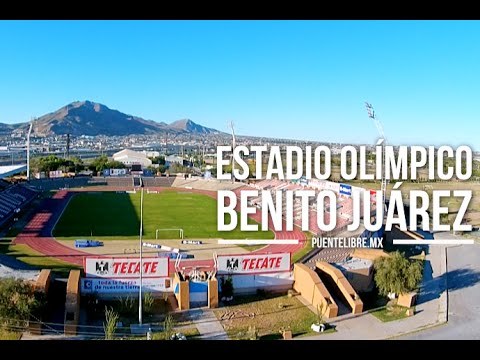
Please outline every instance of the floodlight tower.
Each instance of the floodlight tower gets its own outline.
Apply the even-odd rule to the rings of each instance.
[[[234,160],[233,153],[236,146],[236,141],[235,137],[234,124],[232,120],[230,123],[230,126],[232,134],[232,169],[231,167],[232,175],[232,182],[234,182],[234,177],[233,173],[234,169]]]
[[[70,159],[70,133],[67,133],[66,144],[66,159]]]
[[[387,182],[385,172],[386,172],[385,153],[386,138],[384,132],[382,124],[376,115],[372,105],[366,101],[365,104],[369,118],[373,120],[377,129],[379,133],[380,137],[379,142],[378,140],[377,145],[382,144],[382,168],[381,187],[381,191],[383,199],[384,216],[386,213],[386,194]]]
[[[32,118],[27,135],[27,181],[31,180],[30,179],[30,137],[33,126],[34,118]]]

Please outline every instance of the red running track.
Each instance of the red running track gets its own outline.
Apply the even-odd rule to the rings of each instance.
[[[46,199],[41,203],[40,208],[23,230],[14,240],[14,244],[25,244],[43,255],[52,257],[73,264],[82,266],[85,257],[92,256],[92,254],[70,248],[62,244],[52,236],[52,231],[55,225],[74,193],[64,190],[60,190],[51,199]],[[297,228],[292,231],[274,231],[276,239],[298,239],[300,244],[294,245],[269,245],[254,252],[258,253],[272,253],[287,252],[294,253],[302,248],[306,239],[305,234]],[[213,267],[213,260],[182,260],[179,267]],[[163,191],[170,189],[175,191],[200,193],[217,199],[217,192],[213,191],[177,188],[152,188],[152,190]],[[94,189],[100,191],[109,191],[127,190],[124,188],[116,188],[103,186]],[[261,220],[261,214],[258,210],[250,216],[259,223]],[[170,262],[171,271],[174,271],[174,261]],[[82,191],[95,191],[92,187]],[[270,220],[269,222],[269,229],[273,228]]]

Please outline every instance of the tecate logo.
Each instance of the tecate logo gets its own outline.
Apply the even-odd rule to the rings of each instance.
[[[232,259],[227,259],[226,264],[227,270],[233,271],[238,269],[239,261],[239,259],[237,258],[230,258]]]
[[[99,275],[105,275],[109,273],[110,266],[110,262],[101,260],[102,261],[97,261],[95,267],[96,273]]]
[[[113,275],[122,274],[140,274],[140,261],[119,261],[113,263]],[[158,262],[154,261],[143,260],[143,274],[156,274],[158,267]]]
[[[99,257],[97,258],[87,258],[85,261],[85,272],[87,277],[122,278],[132,278],[140,276],[140,259],[136,258],[130,258],[126,257],[120,258],[111,258]],[[149,277],[164,277],[169,275],[168,260],[167,258],[150,257],[142,259],[142,275]]]
[[[278,269],[281,267],[281,263],[282,257],[268,257],[248,258],[242,260],[242,270],[253,270]]]

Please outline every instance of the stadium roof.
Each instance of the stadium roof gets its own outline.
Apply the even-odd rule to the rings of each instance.
[[[2,179],[13,175],[18,174],[24,171],[26,171],[26,164],[24,165],[14,165],[4,166],[0,166],[0,179]]]

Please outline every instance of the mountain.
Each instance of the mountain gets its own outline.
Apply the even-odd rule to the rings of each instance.
[[[15,128],[15,125],[6,124],[0,123],[0,135],[7,135],[11,133]]]
[[[53,112],[42,116],[36,119],[34,123],[33,132],[38,135],[60,135],[69,133],[74,136],[87,135],[93,136],[97,135],[116,136],[121,136],[137,134],[152,134],[168,132],[172,134],[205,134],[220,133],[219,131],[197,124],[190,120],[181,120],[168,124],[151,120],[146,120],[140,117],[126,114],[109,108],[105,105],[89,101],[76,101],[61,108]],[[28,129],[28,123],[21,123],[12,125],[0,124],[0,134],[11,132],[26,132]]]
[[[181,119],[183,120],[179,120],[172,122],[169,126],[172,128],[185,131],[190,133],[199,134],[205,134],[218,133],[219,131],[214,129],[205,127],[196,123],[189,119]]]

